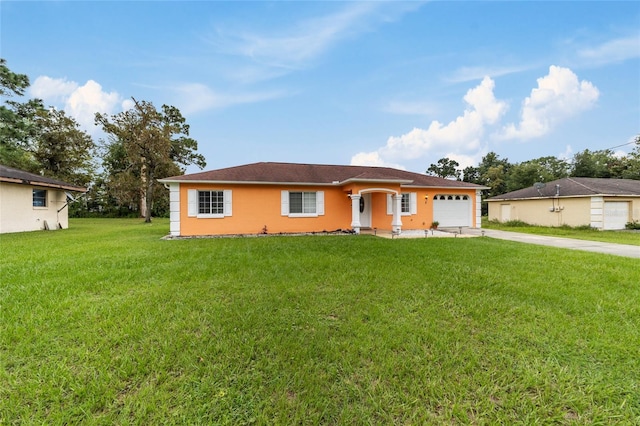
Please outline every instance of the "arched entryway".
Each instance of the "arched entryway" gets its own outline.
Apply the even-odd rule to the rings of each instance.
[[[394,232],[400,233],[402,225],[401,218],[401,203],[402,197],[399,191],[386,188],[366,188],[350,195],[352,203],[352,220],[351,227],[358,234],[362,228],[368,228],[375,227],[374,219],[373,215],[374,205],[376,198],[372,194],[379,193],[391,195],[392,201],[392,212],[391,227]],[[384,198],[386,203],[386,196]]]

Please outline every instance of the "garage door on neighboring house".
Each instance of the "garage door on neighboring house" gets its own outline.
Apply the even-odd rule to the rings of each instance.
[[[434,221],[439,222],[439,226],[443,227],[462,226],[468,227],[472,226],[472,199],[467,195],[460,195],[438,194],[433,198],[433,211]]]
[[[629,203],[617,201],[615,202],[610,202],[604,201],[604,208],[603,229],[608,230],[625,229],[626,222],[629,222]]]

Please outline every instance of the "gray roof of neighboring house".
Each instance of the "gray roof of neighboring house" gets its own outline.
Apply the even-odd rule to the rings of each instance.
[[[0,182],[4,182],[20,184],[25,184],[42,187],[47,187],[79,192],[87,192],[86,188],[67,183],[62,181],[42,176],[2,165],[0,165]]]
[[[446,188],[465,188],[482,189],[486,187],[466,182],[458,181],[385,167],[306,164],[270,162],[259,162],[250,164],[160,179],[161,182],[214,182],[237,183],[277,183],[324,185],[339,185],[351,182],[394,182],[406,186]]]
[[[640,180],[599,178],[572,177],[570,178],[565,178],[545,183],[543,188],[538,189],[534,186],[525,188],[489,198],[488,201],[543,198],[549,198],[557,196],[564,197],[589,196],[599,195],[622,196],[640,196]]]

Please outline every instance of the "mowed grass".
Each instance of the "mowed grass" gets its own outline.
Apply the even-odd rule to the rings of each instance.
[[[573,228],[568,226],[554,227],[549,227],[523,224],[516,222],[512,224],[507,224],[491,221],[489,221],[484,217],[482,223],[483,228],[542,235],[547,236],[552,236],[602,242],[640,246],[640,231],[636,230],[628,230],[604,231],[595,229]]]
[[[384,239],[371,236],[325,236],[160,240],[168,231],[168,223],[160,219],[149,225],[137,220],[83,220],[72,220],[70,230],[0,235],[0,424],[439,424],[638,424],[640,420],[640,270],[639,260],[482,238]]]

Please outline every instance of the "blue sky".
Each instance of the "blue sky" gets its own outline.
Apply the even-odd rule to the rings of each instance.
[[[547,155],[570,157],[578,151],[612,148],[622,153],[632,150],[631,139],[640,132],[640,2],[382,2],[197,2],[70,2],[1,1],[0,53],[12,71],[29,75],[32,84],[29,95],[43,99],[45,104],[65,109],[97,139],[104,136],[92,125],[94,112],[114,114],[131,107],[131,98],[179,107],[211,169],[262,161],[393,166],[421,173],[443,156],[455,159],[463,166],[474,165],[490,150],[515,163]]]

